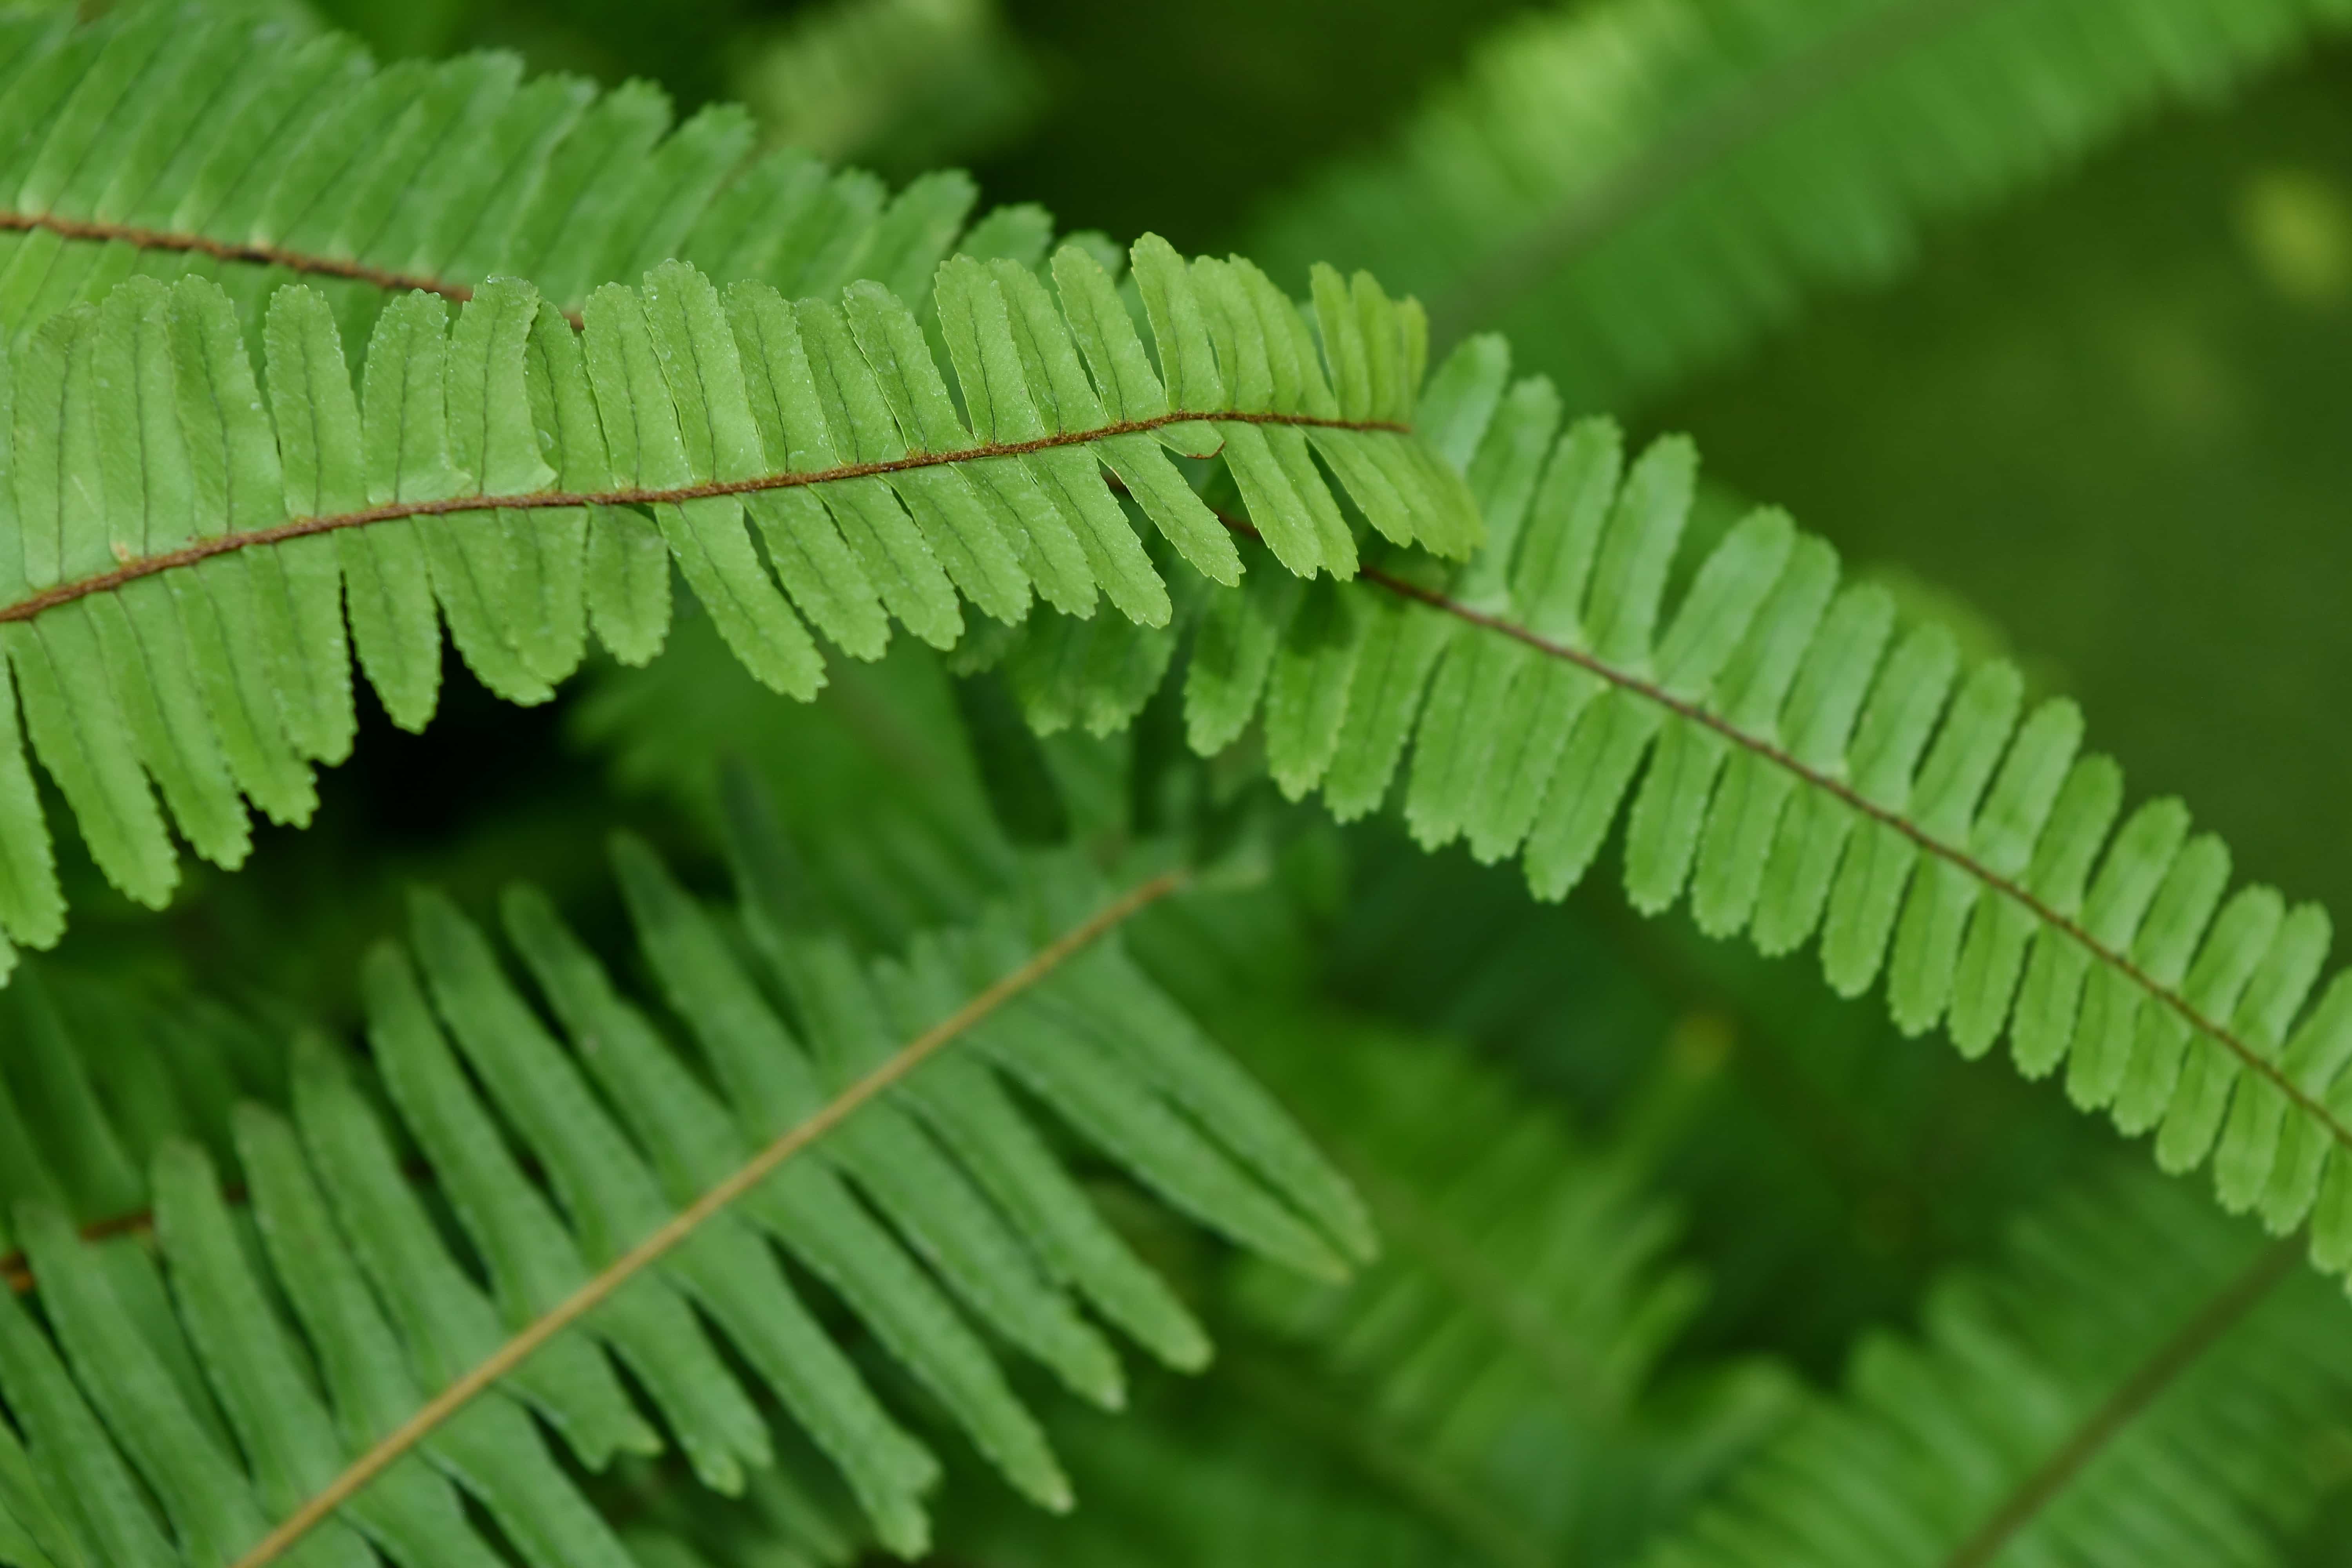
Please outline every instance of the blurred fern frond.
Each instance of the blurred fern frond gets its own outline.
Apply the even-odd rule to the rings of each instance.
[[[1324,258],[1368,267],[1429,300],[1441,348],[1474,328],[1507,331],[1557,380],[1571,408],[1621,411],[1792,316],[1813,291],[1882,279],[1906,262],[1927,224],[1991,205],[2057,173],[2169,101],[2211,102],[2238,82],[2352,22],[2337,0],[1615,0],[1516,21],[1482,45],[1462,78],[1433,95],[1380,152],[1340,165],[1276,204],[1250,237],[1253,255],[1281,268]]]
[[[1344,1284],[1298,1286],[1244,1261],[1236,1265],[1225,1313],[1254,1334],[1258,1360],[1240,1378],[1265,1405],[1345,1412],[1328,1436],[1356,1462],[1407,1466],[1418,1483],[1393,1488],[1475,1549],[1500,1562],[1619,1561],[1789,1412],[1790,1381],[1773,1367],[1735,1360],[1660,1388],[1657,1369],[1696,1309],[1704,1283],[1673,1251],[1679,1224],[1656,1195],[1643,1143],[1580,1139],[1508,1074],[1465,1058],[1457,1043],[1391,1034],[1339,1019],[1269,1015],[1230,1038],[1307,1121],[1319,1142],[1361,1191],[1388,1247],[1383,1258]]]
[[[1930,1294],[1916,1336],[1874,1335],[1857,1350],[1843,1396],[1822,1401],[1734,1477],[1724,1498],[1639,1559],[1650,1568],[1704,1568],[1758,1560],[1953,1568],[2038,1562],[2158,1565],[2282,1563],[2285,1542],[2341,1476],[2352,1375],[2339,1296],[2294,1267],[2292,1250],[2225,1221],[2177,1185],[2141,1171],[2123,1171],[2069,1194],[2022,1222],[2000,1268],[1957,1274]]]
[[[733,1492],[773,1447],[755,1399],[777,1401],[852,1491],[881,1542],[903,1554],[920,1550],[938,1461],[884,1404],[768,1253],[771,1241],[816,1278],[1009,1480],[1039,1503],[1066,1507],[1067,1481],[979,1327],[1105,1406],[1121,1403],[1124,1378],[1108,1342],[1075,1311],[1077,1297],[1171,1364],[1197,1367],[1208,1347],[1192,1318],[1107,1226],[1006,1086],[1013,1082],[1182,1211],[1318,1272],[1342,1273],[1371,1247],[1360,1207],[1276,1108],[1118,952],[1115,923],[1150,898],[1105,901],[1101,879],[1067,859],[1039,863],[971,929],[929,933],[894,959],[865,962],[806,909],[766,824],[740,823],[743,947],[639,844],[614,852],[645,963],[696,1047],[687,1057],[533,891],[510,893],[503,923],[534,993],[511,979],[486,933],[437,894],[417,898],[412,944],[379,948],[365,973],[372,1067],[310,1036],[295,1047],[286,1110],[252,1100],[251,1060],[118,1002],[22,984],[10,995],[6,1240],[47,1325],[0,1299],[0,1384],[25,1442],[0,1445],[0,1480],[32,1476],[58,1518],[6,1505],[31,1540],[62,1530],[66,1564],[244,1561],[274,1521],[296,1521],[297,1562],[362,1562],[366,1543],[408,1568],[492,1561],[457,1501],[471,1496],[536,1568],[624,1563],[621,1547],[522,1414],[535,1413],[588,1472],[664,1444],[614,1375],[624,1364],[704,1483]],[[247,1249],[224,1177],[249,1200],[261,1250]],[[768,1172],[725,1209],[709,1202],[746,1171]],[[152,1225],[166,1275],[125,1231]],[[696,1316],[718,1327],[744,1372],[723,1361]],[[454,1218],[467,1253],[441,1239],[434,1211]]]
[[[850,162],[887,171],[919,171],[981,156],[1019,134],[1040,110],[1046,90],[1043,72],[1014,35],[993,0],[838,0],[804,14],[751,49],[734,75],[735,85],[770,141],[834,162]]]

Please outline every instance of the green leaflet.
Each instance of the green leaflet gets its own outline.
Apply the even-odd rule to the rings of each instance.
[[[304,820],[314,799],[306,760],[341,755],[353,730],[345,641],[395,722],[420,729],[437,705],[443,625],[476,677],[510,700],[540,702],[580,664],[590,629],[625,663],[650,658],[669,622],[671,562],[743,666],[772,689],[806,700],[826,679],[815,632],[859,658],[881,654],[894,619],[942,649],[964,635],[960,596],[1009,626],[1027,616],[1033,591],[1061,613],[1027,635],[1016,679],[1032,699],[1098,732],[1124,722],[1157,684],[1177,646],[1171,619],[1197,589],[1162,574],[1181,558],[1223,584],[1241,573],[1232,532],[1151,437],[1184,442],[1142,342],[1092,254],[1066,246],[1049,287],[1010,258],[942,267],[933,300],[950,380],[910,306],[877,282],[791,304],[763,280],[717,287],[683,261],[593,291],[576,332],[524,282],[485,282],[460,308],[421,289],[382,304],[355,384],[331,298],[304,283],[272,294],[263,317],[264,377],[238,346],[232,301],[210,281],[136,279],[46,321],[9,361],[1,584],[18,616],[0,631],[24,722],[15,746],[0,745],[0,807],[30,743],[73,808],[99,865],[127,893],[159,905],[177,879],[169,828],[225,866],[246,854],[247,801],[278,821]],[[1136,251],[1164,307],[1160,352],[1219,426],[1246,517],[1301,574],[1354,571],[1360,515],[1389,539],[1464,554],[1482,526],[1465,484],[1402,429],[1421,380],[1418,316],[1360,277],[1324,339],[1271,282],[1242,262],[1190,265],[1153,240]],[[10,810],[0,923],[11,943],[54,941],[58,927],[44,826],[26,809]],[[450,84],[421,68],[373,79],[330,138],[354,156],[383,113]],[[927,184],[881,218],[908,265],[933,253],[951,190]],[[1303,789],[1337,754],[1342,703],[1301,708],[1287,773]],[[1375,799],[1402,734],[1385,721],[1367,731],[1348,774]],[[1354,354],[1363,429],[1338,427],[1339,353]],[[505,90],[493,72],[464,77],[471,100]],[[1295,656],[1276,685],[1306,698]]]
[[[470,666],[501,695],[519,701],[537,699],[580,661],[584,627],[582,585],[585,519],[574,512],[559,513],[541,525],[509,510],[490,515],[461,513],[436,520],[425,531],[438,594],[449,615],[452,635]],[[541,457],[525,367],[530,331],[541,307],[532,291],[510,279],[488,282],[466,303],[453,334],[446,363],[446,402],[452,466],[486,491],[509,495],[545,488],[558,478]]]
[[[32,1110],[54,1135],[16,1140],[0,1169],[8,1243],[22,1245],[48,1326],[0,1298],[0,1385],[14,1418],[0,1441],[0,1546],[12,1521],[68,1564],[176,1562],[138,1493],[159,1500],[172,1540],[227,1563],[418,1405],[736,1168],[780,1123],[801,1119],[947,1015],[1111,894],[1092,872],[1055,861],[1026,865],[981,929],[931,933],[896,960],[858,953],[778,881],[774,854],[738,867],[751,945],[806,1024],[809,1054],[752,1059],[738,1047],[757,1034],[790,1040],[713,920],[640,845],[618,856],[652,966],[726,1086],[723,1098],[533,889],[510,890],[504,911],[517,971],[485,931],[438,893],[415,899],[410,947],[379,947],[365,966],[368,1057],[307,1034],[292,1043],[289,1110],[229,1100],[248,1068],[225,1034],[187,1031],[121,1121],[92,1094],[81,1063],[117,1065],[60,1020],[36,976],[8,998],[10,1055],[45,1062]],[[437,1427],[294,1549],[293,1563],[487,1565],[498,1556],[467,1514],[477,1507],[533,1568],[624,1568],[625,1549],[546,1445],[558,1439],[587,1472],[677,1440],[708,1484],[738,1492],[771,1460],[772,1436],[738,1379],[755,1376],[845,1481],[886,1546],[919,1555],[940,1463],[903,1424],[896,1392],[837,1344],[837,1321],[807,1310],[766,1242],[781,1243],[1021,1488],[1052,1507],[1069,1501],[1056,1460],[971,1320],[982,1320],[1110,1405],[1121,1375],[1108,1343],[1072,1310],[1080,1294],[1168,1361],[1197,1368],[1208,1356],[1201,1327],[1112,1227],[1006,1079],[1085,1086],[1044,1100],[1186,1211],[1254,1248],[1338,1278],[1346,1268],[1313,1228],[1338,1214],[1351,1255],[1365,1249],[1354,1198],[1280,1113],[1134,969],[1107,951],[1101,963],[1054,969],[1021,997],[1032,1012],[925,1063]],[[134,1241],[84,1241],[63,1213],[119,1214],[152,1184],[162,1270]],[[119,1016],[131,1039],[164,1026],[160,1010],[76,987],[72,1017]],[[740,829],[773,845],[777,828],[739,798]],[[662,1424],[650,1426],[614,1374],[617,1358]],[[25,1477],[63,1511],[21,1513]],[[411,1147],[431,1166],[429,1184],[403,1165]]]
[[[656,289],[650,278],[645,295],[612,284],[596,290],[584,312],[583,348],[619,482],[643,489],[677,489],[720,479],[719,467],[741,468],[740,438],[751,430],[751,416],[736,355],[707,279]],[[688,584],[709,608],[730,646],[763,683],[805,700],[815,691],[820,672],[814,646],[751,550],[738,500],[723,498],[653,504],[654,514]],[[717,405],[737,441],[719,446],[712,412]]]
[[[32,1445],[34,1473],[87,1560],[144,1568],[168,1568],[177,1556],[139,1489],[140,1484],[68,1375],[56,1350],[12,1295],[0,1304],[0,1382]]]
[[[0,1436],[0,1547],[29,1568],[81,1568],[87,1561],[54,1504],[41,1493],[39,1477],[14,1435]]]
[[[199,574],[217,606],[224,639],[249,705],[265,716],[273,700],[287,740],[297,754],[334,762],[348,752],[353,726],[336,541],[296,540],[268,554],[248,553],[206,565]],[[196,493],[194,531],[207,537],[266,526],[278,516],[283,485],[281,454],[238,337],[233,309],[221,292],[185,279],[172,290],[171,315],[180,420]],[[295,767],[296,820],[307,815],[310,790],[307,772]],[[251,626],[257,635],[250,640],[226,636],[226,626]]]
[[[166,1142],[158,1150],[158,1230],[175,1260],[180,1307],[253,1471],[265,1509],[280,1517],[331,1479],[345,1449],[327,1411],[301,1373],[301,1352],[273,1310],[252,1265],[241,1248],[215,1172],[202,1152],[187,1142]],[[411,1460],[353,1501],[352,1512],[359,1530],[404,1563],[427,1561],[438,1551],[470,1567],[491,1561],[477,1537],[463,1525],[454,1493]]]
[[[346,1427],[370,1437],[385,1429],[380,1412],[414,1411],[425,1388],[445,1382],[418,1373],[447,1352],[407,1322],[399,1348],[366,1287],[373,1283],[394,1301],[407,1281],[363,1255],[375,1244],[343,1210],[341,1235],[320,1192],[320,1174],[334,1191],[336,1176],[312,1123],[320,1110],[306,1114],[303,1143],[282,1120],[255,1105],[240,1106],[240,1152],[257,1184],[254,1201],[280,1279],[304,1274],[289,1285],[300,1321],[337,1371]],[[611,1564],[619,1556],[609,1531],[555,1469],[540,1436],[504,1396],[488,1396],[471,1405],[420,1445],[426,1460],[468,1491],[533,1560]],[[384,1479],[389,1491],[404,1485],[422,1493],[419,1503],[446,1516],[454,1502],[401,1467]],[[411,1248],[452,1273],[440,1245]],[[451,1549],[469,1549],[462,1531]]]
[[[509,1329],[549,1310],[588,1279],[588,1263],[549,1205],[498,1142],[484,1142],[493,1124],[465,1085],[408,968],[393,950],[379,950],[369,963],[369,1039],[383,1055],[383,1079],[404,1120],[458,1194],[458,1216],[489,1261],[499,1318]],[[443,1384],[497,1348],[497,1328],[469,1296],[439,1282],[427,1261],[436,1251],[422,1233],[383,1134],[366,1119],[355,1089],[318,1052],[298,1064],[297,1100],[307,1137],[367,1273],[404,1308],[429,1383]],[[767,1460],[767,1434],[673,1287],[655,1276],[629,1286],[586,1326],[646,1384],[706,1486],[730,1491],[743,1483],[743,1469]],[[573,1427],[589,1427],[609,1369],[589,1355],[584,1366],[534,1400],[572,1415]]]
[[[656,1227],[667,1212],[660,1186],[501,973],[487,942],[446,900],[421,895],[414,909],[417,941],[441,1010],[494,1098],[519,1125],[590,1242],[593,1262],[602,1266]],[[894,1542],[919,1539],[918,1495],[933,1475],[929,1457],[892,1424],[799,1303],[770,1258],[737,1226],[724,1224],[692,1241],[672,1271],[677,1282],[713,1315],[849,1477],[856,1493]],[[575,945],[565,957],[575,967],[583,961]]]
[[[666,637],[671,611],[669,562],[659,531],[649,517],[635,508],[590,507],[582,585],[586,618],[613,657],[625,664],[644,664],[658,651]],[[562,455],[554,482],[572,491],[607,490],[614,484],[603,426],[579,338],[550,310],[535,310],[526,353],[532,369],[525,377],[539,449]],[[570,619],[569,605],[549,605],[548,615]]]

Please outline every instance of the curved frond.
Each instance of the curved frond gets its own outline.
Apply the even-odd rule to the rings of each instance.
[[[216,1015],[163,1018],[115,999],[21,984],[10,992],[5,1239],[19,1289],[37,1291],[47,1326],[0,1297],[0,1392],[41,1496],[63,1500],[65,1540],[106,1564],[365,1561],[365,1545],[410,1568],[499,1561],[465,1521],[464,1493],[535,1568],[625,1563],[621,1546],[525,1416],[537,1416],[588,1472],[673,1441],[707,1485],[735,1492],[774,1452],[762,1405],[773,1404],[839,1475],[882,1542],[904,1555],[921,1550],[938,1460],[876,1393],[772,1251],[816,1281],[1020,1491],[1052,1508],[1070,1500],[1062,1468],[990,1346],[1009,1346],[1099,1405],[1122,1403],[1123,1372],[1080,1301],[1171,1364],[1197,1368],[1208,1352],[1199,1324],[1100,1216],[1021,1100],[1033,1100],[1177,1208],[1242,1243],[1335,1276],[1370,1253],[1356,1199],[1268,1100],[1119,953],[1114,928],[1177,884],[1163,875],[1117,897],[1070,860],[1041,861],[972,928],[930,932],[892,959],[866,960],[802,907],[771,828],[748,816],[739,829],[743,946],[638,843],[614,853],[641,952],[688,1051],[530,889],[509,894],[502,924],[528,990],[484,931],[438,894],[417,897],[410,942],[380,947],[365,968],[370,1067],[312,1037],[297,1043],[284,1110],[252,1098],[255,1052]],[[624,1367],[662,1424],[651,1425],[616,1374]],[[162,1268],[122,1231],[152,1226]]]
[[[2043,1561],[2143,1566],[2282,1563],[2282,1538],[2312,1511],[2325,1482],[2311,1455],[2342,1423],[2352,1378],[2338,1298],[2294,1265],[2293,1251],[2227,1222],[2173,1184],[2134,1171],[2080,1191],[2021,1225],[2001,1268],[1950,1277],[1927,1300],[1916,1337],[1876,1336],[1855,1353],[1842,1398],[1823,1401],[1732,1479],[1727,1496],[1640,1560],[1654,1568],[1696,1568],[1765,1561],[1956,1568]]]
[[[594,288],[682,258],[723,284],[755,279],[794,297],[829,295],[859,278],[918,299],[935,266],[956,244],[975,256],[1042,256],[1051,227],[1034,208],[1003,209],[967,232],[976,191],[961,174],[927,174],[894,196],[872,174],[831,171],[801,151],[754,155],[755,124],[740,106],[716,105],[677,125],[665,92],[642,80],[604,93],[572,76],[523,77],[519,58],[495,53],[378,67],[353,39],[167,4],[130,7],[78,28],[67,14],[0,19],[0,336],[16,337],[76,303],[95,303],[128,274],[212,277],[257,341],[269,293],[291,275],[320,288],[347,335],[362,337],[394,295],[418,288],[460,301],[494,276],[528,278],[560,310],[576,314]]]
[[[2065,1066],[2068,1095],[2152,1142],[2168,1172],[2213,1163],[2221,1201],[2284,1233],[2311,1219],[2314,1262],[2352,1276],[2352,978],[2319,984],[2333,930],[2326,910],[2257,887],[2229,890],[2229,851],[2171,799],[2124,813],[2120,768],[2083,750],[2084,716],[2063,698],[2025,711],[2021,674],[2002,660],[1963,670],[1954,637],[1934,623],[1901,627],[1885,589],[1840,583],[1835,552],[1773,510],[1753,511],[1713,543],[1669,604],[1696,471],[1687,440],[1663,438],[1628,464],[1613,423],[1585,419],[1561,433],[1559,395],[1539,376],[1507,386],[1507,350],[1486,337],[1463,345],[1434,377],[1419,418],[1439,449],[1464,465],[1485,514],[1486,543],[1448,579],[1426,558],[1368,565],[1354,583],[1285,579],[1250,545],[1244,589],[1203,600],[1191,630],[1182,705],[1192,747],[1214,753],[1248,733],[1286,795],[1317,793],[1343,822],[1374,811],[1398,788],[1405,823],[1426,848],[1463,841],[1479,860],[1519,859],[1537,898],[1561,899],[1590,872],[1622,816],[1628,896],[1652,914],[1688,896],[1700,929],[1785,953],[1817,937],[1832,989],[1856,996],[1884,977],[1894,1020],[1915,1035],[1942,1024],[1970,1057],[2008,1033],[2020,1070],[2037,1078]],[[1067,624],[1041,614],[1014,639],[1004,666],[1039,727],[1123,724],[1141,706],[1177,643],[1173,631]]]
[[[412,291],[378,316],[355,395],[332,309],[305,284],[273,295],[265,321],[266,379],[247,361],[228,298],[209,280],[135,279],[43,324],[5,367],[14,399],[0,502],[0,632],[32,745],[72,806],[99,865],[134,899],[160,904],[177,875],[164,813],[207,858],[234,866],[247,847],[244,800],[281,822],[308,817],[310,760],[341,758],[353,732],[348,645],[396,722],[422,727],[436,703],[441,623],[487,686],[514,701],[542,701],[597,637],[625,662],[649,658],[667,629],[671,563],[756,677],[803,700],[824,679],[815,634],[862,658],[882,651],[893,619],[940,648],[964,637],[963,602],[1015,623],[1034,596],[1081,620],[1102,600],[1147,626],[1169,621],[1173,562],[1225,584],[1240,572],[1234,544],[1166,452],[1223,453],[1285,568],[1348,576],[1359,558],[1340,496],[1391,539],[1465,554],[1478,525],[1460,479],[1409,433],[1426,341],[1417,307],[1322,271],[1311,319],[1246,262],[1191,262],[1150,237],[1133,253],[1160,373],[1102,264],[1074,244],[1052,258],[1053,289],[1020,263],[959,258],[940,268],[932,296],[954,392],[908,304],[870,281],[829,304],[664,263],[638,288],[598,288],[576,332],[526,284],[501,279],[474,292],[452,324],[443,299]],[[11,702],[0,741],[0,924],[16,942],[53,942],[63,916]]]
[[[1252,254],[1278,269],[1325,258],[1370,268],[1429,301],[1441,348],[1472,329],[1503,329],[1554,376],[1574,409],[1619,409],[1785,321],[1818,289],[1878,281],[1906,263],[1926,224],[1986,206],[2057,173],[2169,100],[2208,101],[2352,18],[2336,0],[1606,0],[1507,26],[1377,153],[1341,166],[1283,203],[1252,236]]]

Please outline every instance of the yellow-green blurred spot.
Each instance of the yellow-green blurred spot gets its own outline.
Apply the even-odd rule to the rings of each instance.
[[[2252,174],[2243,184],[2238,200],[2237,224],[2252,261],[2265,281],[2289,300],[2311,308],[2334,307],[2352,297],[2352,204],[2336,182],[2305,170],[2273,169]]]

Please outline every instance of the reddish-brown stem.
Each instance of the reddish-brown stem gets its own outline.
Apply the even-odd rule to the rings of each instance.
[[[1616,668],[1583,650],[1552,641],[1506,619],[1463,605],[1438,592],[1374,568],[1365,568],[1360,575],[1381,588],[1507,637],[1588,672],[1612,686],[1643,699],[1794,775],[1862,816],[1892,830],[1925,853],[1957,868],[1993,893],[2015,902],[2040,921],[2074,940],[2095,961],[2115,970],[2199,1033],[2215,1040],[2325,1128],[2340,1143],[2352,1149],[2352,1132],[2322,1103],[2297,1085],[2272,1060],[2229,1028],[2205,1016],[2179,994],[2149,975],[2126,955],[2104,944],[2077,921],[2060,912],[2018,881],[1992,870],[1962,849],[1938,840],[1895,811],[1867,799],[1843,782],[1811,767],[1789,752],[1650,681]]]
[[[1211,413],[1180,412],[1010,443],[983,443],[954,451],[914,453],[901,458],[837,466],[832,468],[669,487],[631,487],[589,492],[551,490],[499,496],[459,496],[427,500],[390,502],[346,513],[292,519],[270,527],[204,538],[176,549],[129,559],[110,571],[53,585],[0,608],[0,623],[29,620],[54,607],[119,588],[131,582],[236,552],[385,521],[478,512],[674,504],[791,489],[1034,453],[1185,424],[1239,423],[1398,434],[1410,434],[1410,426],[1389,421],[1353,421],[1285,414],[1222,411]]]
[[[1984,1523],[1945,1560],[1944,1568],[1985,1568],[2020,1531],[2181,1373],[2265,1299],[2275,1285],[2296,1263],[2297,1239],[2290,1237],[2268,1247],[2166,1342],[2072,1433],[2067,1440],[2008,1494]]]
[[[73,240],[123,243],[140,249],[200,254],[226,261],[281,268],[294,273],[360,281],[390,290],[425,290],[461,302],[473,297],[470,286],[425,276],[402,273],[352,260],[309,255],[267,245],[231,243],[197,234],[151,229],[126,225],[0,209],[0,231],[50,232]]]

